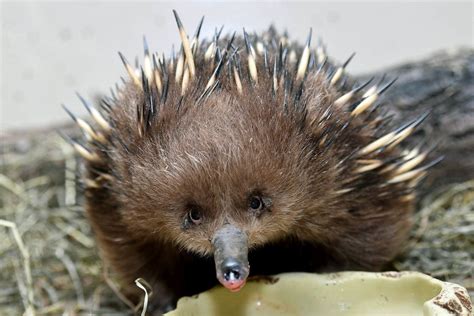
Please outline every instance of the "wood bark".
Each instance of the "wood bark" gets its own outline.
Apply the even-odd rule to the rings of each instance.
[[[398,77],[396,82],[384,95],[383,101],[390,112],[394,113],[394,121],[400,124],[425,112],[431,112],[427,118],[414,135],[407,140],[409,146],[424,142],[429,146],[437,146],[431,157],[444,156],[443,161],[431,169],[423,186],[423,191],[431,191],[447,184],[474,179],[474,49],[463,49],[453,52],[444,52],[433,55],[421,61],[411,62],[357,78],[361,81],[373,76],[380,78],[384,73],[389,77]]]

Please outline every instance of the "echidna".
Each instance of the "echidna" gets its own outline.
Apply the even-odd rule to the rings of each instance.
[[[181,40],[180,52],[169,56],[150,52],[146,43],[143,64],[138,71],[120,54],[129,76],[111,97],[103,100],[101,110],[96,109],[81,98],[93,119],[93,124],[73,116],[87,138],[87,145],[72,143],[85,162],[85,206],[105,260],[119,276],[127,296],[136,303],[140,294],[133,281],[140,276],[153,286],[153,308],[160,313],[174,307],[179,297],[192,295],[215,286],[219,282],[232,291],[239,290],[250,275],[267,275],[291,271],[331,271],[345,269],[379,270],[397,255],[408,234],[417,185],[433,162],[423,165],[428,153],[419,146],[403,150],[399,146],[427,116],[418,117],[399,127],[391,127],[389,115],[382,114],[377,102],[380,96],[394,81],[358,84],[344,73],[351,56],[344,64],[330,62],[323,47],[311,48],[311,30],[304,46],[293,43],[272,28],[260,35],[222,35],[219,30],[211,40],[199,40],[202,19],[192,39],[188,37],[178,15],[174,12]]]

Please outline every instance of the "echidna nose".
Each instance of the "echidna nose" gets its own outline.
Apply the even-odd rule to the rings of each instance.
[[[230,224],[226,224],[216,232],[212,240],[214,248],[214,258],[216,270],[216,276],[220,283],[226,288],[231,291],[238,291],[245,285],[247,277],[248,277],[250,268],[248,260],[248,243],[247,236],[243,230]]]
[[[235,281],[240,280],[243,274],[242,268],[238,262],[235,259],[231,258],[227,258],[229,259],[225,259],[222,265],[222,270],[225,281]]]

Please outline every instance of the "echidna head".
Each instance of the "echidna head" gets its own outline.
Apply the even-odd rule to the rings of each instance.
[[[322,205],[326,196],[324,184],[330,182],[328,173],[318,169],[328,167],[314,161],[322,157],[311,139],[312,135],[305,127],[304,117],[286,114],[282,111],[275,111],[276,104],[260,102],[253,96],[237,98],[222,93],[216,95],[198,108],[192,106],[179,114],[180,118],[167,127],[163,127],[156,133],[150,133],[125,152],[118,151],[112,160],[119,179],[124,179],[118,189],[120,202],[127,209],[124,213],[125,220],[144,238],[166,239],[187,251],[215,257],[218,278],[227,288],[236,289],[242,285],[249,271],[247,250],[288,236],[292,233],[302,211],[309,207],[316,207],[313,197],[319,195]]]

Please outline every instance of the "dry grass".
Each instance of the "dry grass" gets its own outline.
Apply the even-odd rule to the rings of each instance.
[[[407,247],[404,256],[395,263],[395,267],[399,270],[408,270],[421,271],[439,279],[461,284],[468,289],[472,297],[474,293],[474,179],[467,182],[451,186],[438,193],[428,195],[421,201],[419,209],[414,220],[415,224],[411,240]]]
[[[33,137],[23,137],[9,144],[5,143],[0,150],[1,157],[0,166],[0,315],[58,315],[95,314],[131,315],[130,309],[118,296],[113,281],[105,277],[98,253],[82,208],[80,191],[76,190],[75,175],[79,167],[71,149],[57,134],[51,133]],[[444,280],[449,280],[465,285],[473,294],[474,288],[474,180],[447,189],[441,193],[426,197],[421,203],[421,208],[416,217],[416,227],[406,254],[395,265],[398,269],[422,271]]]

